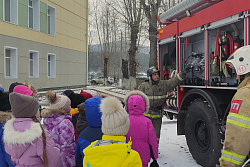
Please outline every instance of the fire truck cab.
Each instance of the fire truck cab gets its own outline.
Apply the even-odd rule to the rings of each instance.
[[[178,113],[177,128],[178,135],[185,135],[189,149],[194,159],[202,166],[214,166],[218,164],[224,139],[226,117],[230,108],[230,102],[237,89],[238,84],[237,75],[235,70],[245,70],[243,69],[235,69],[224,63],[230,55],[241,46],[249,45],[250,39],[249,28],[250,0],[185,0],[176,6],[163,13],[158,16],[158,22],[163,26],[158,31],[158,66],[161,71],[161,79],[168,79],[175,75],[175,71],[179,72],[187,67],[192,69],[186,76],[182,83],[175,91],[169,92],[164,110],[169,113]]]

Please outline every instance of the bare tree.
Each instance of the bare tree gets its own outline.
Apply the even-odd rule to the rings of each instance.
[[[116,19],[115,15],[113,11],[109,6],[108,4],[101,1],[97,2],[93,2],[92,10],[93,9],[92,15],[95,25],[94,29],[96,30],[96,34],[91,33],[96,37],[98,38],[98,42],[100,46],[100,52],[102,56],[103,66],[104,84],[107,84],[107,80],[109,69],[109,65],[112,65],[112,63],[109,63],[111,57],[115,55],[116,49],[115,43],[116,39]]]
[[[127,83],[135,83],[126,87],[130,89],[134,89],[136,85],[136,83],[135,78],[136,80],[137,64],[136,56],[138,49],[138,36],[140,29],[140,25],[142,18],[142,0],[122,0],[122,3],[120,2],[110,0],[106,0],[107,3],[111,6],[112,6],[115,11],[123,17],[124,21],[128,26],[130,31],[130,41],[128,53],[128,61],[129,71],[130,81]]]
[[[149,66],[156,66],[157,64],[157,29],[157,22],[158,10],[161,4],[162,0],[142,0],[143,8],[148,21],[149,26],[148,30],[149,34],[150,46],[150,55]]]

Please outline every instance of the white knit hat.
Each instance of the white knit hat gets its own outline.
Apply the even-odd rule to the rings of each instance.
[[[50,104],[50,109],[62,109],[66,111],[68,113],[70,113],[71,109],[71,103],[70,99],[66,96],[62,95],[55,95],[57,94],[53,91],[48,91],[46,94],[46,98],[47,98]]]
[[[130,123],[127,112],[125,110],[122,106],[121,102],[116,98],[111,96],[103,99],[100,106],[100,109],[102,113],[102,118],[101,116],[102,122],[102,130],[103,134],[107,135],[118,136],[123,136],[127,134],[128,132]]]

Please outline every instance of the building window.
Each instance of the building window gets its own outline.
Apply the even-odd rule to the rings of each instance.
[[[28,17],[29,15],[28,20],[29,20],[28,23],[29,28],[39,31],[40,31],[40,12],[39,10],[40,6],[39,8],[40,1],[38,0],[29,0],[28,9],[29,14]]]
[[[54,36],[56,35],[56,12],[55,8],[49,5],[47,7],[47,33]]]
[[[48,77],[51,78],[55,78],[56,76],[56,58],[55,54],[53,54],[49,53],[48,56],[48,65],[47,63],[48,71]]]
[[[39,52],[37,51],[29,51],[29,77],[32,78],[39,78]]]
[[[18,24],[18,0],[5,0],[3,1],[4,13],[3,11],[4,17],[4,21],[6,21],[14,24]]]
[[[34,25],[34,17],[33,4],[33,0],[29,0],[29,6],[28,4],[29,12],[29,28],[33,29]]]
[[[4,47],[4,72],[5,78],[17,78],[17,48],[9,47],[5,46],[7,47]]]

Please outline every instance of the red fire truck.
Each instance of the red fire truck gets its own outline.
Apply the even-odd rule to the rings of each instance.
[[[158,15],[158,23],[164,26],[158,30],[158,66],[161,71],[161,79],[168,79],[172,77],[176,71],[178,72],[189,66],[192,70],[188,73],[185,79],[176,91],[169,92],[164,111],[170,114],[178,113],[177,132],[180,135],[185,135],[189,149],[194,159],[200,164],[204,166],[215,166],[218,162],[220,156],[224,138],[226,117],[230,108],[230,102],[237,89],[238,84],[237,75],[234,68],[229,67],[225,62],[230,55],[241,46],[248,45],[250,37],[249,33],[250,29],[249,24],[250,4],[250,0],[185,0],[164,13]]]

